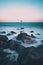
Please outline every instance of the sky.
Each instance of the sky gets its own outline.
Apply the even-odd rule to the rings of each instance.
[[[0,21],[7,22],[13,22],[11,21],[15,22],[14,21],[16,22],[22,20],[25,22],[35,22],[39,21],[39,22],[43,21],[43,0],[0,0]]]

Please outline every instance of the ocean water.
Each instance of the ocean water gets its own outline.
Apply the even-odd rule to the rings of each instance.
[[[0,22],[0,31],[0,35],[5,35],[10,39],[15,39],[16,41],[16,37],[22,30],[25,34],[26,33],[30,35],[32,34],[36,36],[38,38],[34,39],[37,40],[37,43],[33,44],[28,44],[22,43],[20,44],[26,47],[31,47],[32,46],[36,47],[42,44],[43,44],[42,42],[41,44],[41,40],[43,40],[43,22]],[[7,34],[11,32],[9,31],[13,31],[17,33],[15,34],[13,34],[8,36]],[[1,32],[5,31],[7,33],[1,33]],[[34,33],[29,32],[32,31],[33,29]],[[38,33],[41,35],[36,35]],[[20,29],[23,28],[25,29]]]

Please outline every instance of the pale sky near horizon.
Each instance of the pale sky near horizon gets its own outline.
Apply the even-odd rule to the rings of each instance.
[[[28,21],[26,22],[32,21],[30,22],[34,21],[33,22],[39,21],[39,22],[43,21],[43,0],[0,0],[0,21],[5,21],[3,22],[7,21],[6,22],[10,21],[8,22],[16,21],[14,22],[22,20],[25,22]]]

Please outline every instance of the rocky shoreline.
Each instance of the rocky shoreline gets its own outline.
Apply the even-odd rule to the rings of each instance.
[[[29,35],[26,33],[21,33],[19,34],[18,34],[16,38],[18,40],[16,40],[11,39],[10,41],[6,35],[0,35],[0,65],[43,65],[43,44],[38,46],[39,47],[32,47],[34,46],[30,47],[28,47],[26,48],[20,44],[22,43],[18,41],[21,41],[25,44],[35,44],[36,43],[37,45],[37,40],[36,39],[37,37],[33,35],[34,34]],[[16,34],[16,32],[11,31],[11,34]],[[39,33],[36,35],[41,35]],[[43,43],[43,40],[40,41]],[[30,32],[33,33],[33,31]],[[4,33],[6,32],[1,32]],[[23,27],[22,29],[24,29]],[[10,35],[9,33],[8,35]]]

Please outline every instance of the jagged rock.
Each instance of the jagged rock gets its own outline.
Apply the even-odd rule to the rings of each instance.
[[[21,45],[20,44],[20,43],[14,40],[9,40],[8,44],[9,42],[9,48],[18,52],[19,53],[21,53],[25,47]]]
[[[11,33],[7,33],[7,36],[13,35]]]
[[[0,51],[4,49],[4,48],[8,48],[8,38],[4,35],[0,35]]]
[[[41,40],[41,43],[43,43],[43,40]]]
[[[0,41],[0,51],[6,48],[8,48],[8,42],[6,42]]]
[[[35,37],[32,33],[31,36],[32,38],[36,38],[36,35]]]
[[[20,31],[20,33],[23,33],[23,31]]]
[[[0,33],[4,34],[2,33],[7,33],[5,31],[1,31],[3,32],[0,32]]]
[[[0,56],[1,60],[0,61],[0,65],[16,65],[17,64],[15,58],[16,60],[16,54],[10,53],[6,52],[8,51],[2,51],[4,52],[0,52]]]
[[[3,35],[0,35],[0,41],[4,41],[7,42],[8,40],[7,36]]]
[[[6,35],[9,36],[17,33],[13,31],[9,31],[11,32]]]
[[[37,50],[43,57],[43,44],[41,46],[40,44],[37,48]]]
[[[21,33],[17,36],[17,40],[21,40],[23,42],[28,44],[29,43],[37,43],[37,41],[31,38],[35,37],[34,38],[36,37],[32,35],[31,36],[26,33]]]
[[[24,40],[22,38],[27,36],[31,37],[26,33],[20,33],[19,35],[18,33],[17,39],[20,40]]]
[[[43,65],[43,55],[42,55],[36,50],[40,50],[34,47],[29,47],[31,48],[26,48],[22,54],[22,55],[19,56],[18,62],[19,62],[23,65]],[[40,61],[40,62],[39,63],[39,61]]]
[[[21,27],[21,29],[24,29],[24,27]]]
[[[29,32],[34,33],[33,29],[32,31]]]
[[[12,34],[16,34],[16,32],[12,31],[11,32]]]
[[[6,53],[2,51],[0,51],[0,56],[1,60],[0,61],[0,65],[4,65],[4,63],[5,63],[7,59],[5,60],[7,53]]]
[[[7,53],[9,54],[5,57],[9,58],[10,61],[17,61],[18,57],[19,54],[14,50],[10,50],[9,48],[7,49],[2,50]]]
[[[35,34],[38,35],[40,35],[40,33]]]

